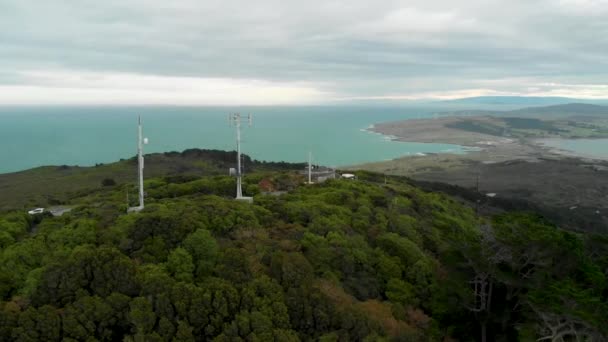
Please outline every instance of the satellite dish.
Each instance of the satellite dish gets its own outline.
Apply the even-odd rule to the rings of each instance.
[[[144,144],[148,144],[149,143],[149,139],[148,138],[144,138],[143,141]]]

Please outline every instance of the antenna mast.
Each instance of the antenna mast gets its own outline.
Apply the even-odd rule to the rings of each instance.
[[[308,166],[308,184],[312,184],[312,153],[313,152],[309,151]]]
[[[138,174],[139,196],[139,206],[130,208],[128,211],[141,211],[144,207],[144,189],[143,176],[144,162],[143,151],[144,145],[148,143],[148,139],[143,137],[143,133],[141,116],[138,116]]]
[[[243,197],[242,190],[242,176],[241,153],[241,119],[243,119],[240,113],[229,114],[229,122],[235,126],[236,130],[237,156],[237,166],[236,175],[237,179],[236,192],[236,199],[238,200],[245,199],[249,200],[249,198]],[[250,113],[247,117],[249,128],[252,124],[252,117]]]
[[[142,130],[141,115],[138,118],[138,166],[139,188],[139,206],[142,210],[144,207],[144,194],[143,173],[144,166],[143,149],[143,143]]]

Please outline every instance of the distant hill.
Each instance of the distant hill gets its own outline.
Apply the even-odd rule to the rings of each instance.
[[[573,103],[604,104],[608,104],[608,100],[592,100],[561,97],[539,97],[517,96],[483,96],[479,97],[474,97],[451,100],[438,101],[439,103],[446,104],[456,104],[461,105],[465,104],[474,105],[514,105],[537,106],[543,106],[564,104]]]
[[[576,117],[583,118],[583,117],[608,115],[608,106],[599,105],[584,103],[569,103],[565,104],[537,107],[529,107],[520,109],[503,111],[499,110],[464,110],[443,112],[439,113],[443,116],[451,115],[468,116],[505,116],[522,117],[537,116],[557,118],[560,117]]]
[[[591,115],[591,116],[602,115],[608,115],[608,106],[602,106],[593,104],[581,103],[567,103],[569,104],[555,105],[542,107],[526,108],[517,110],[509,111],[510,114],[521,115],[539,115],[566,116]]]

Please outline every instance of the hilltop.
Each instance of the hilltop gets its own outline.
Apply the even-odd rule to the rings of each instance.
[[[125,215],[124,191],[133,184],[106,186],[91,192],[76,192],[65,200],[75,208],[61,217],[25,215],[22,210],[0,213],[0,340],[199,341],[411,341],[482,340],[524,340],[575,336],[599,341],[608,335],[604,321],[608,311],[608,237],[563,231],[537,214],[499,211],[478,216],[475,206],[435,191],[427,191],[408,179],[357,171],[357,180],[330,180],[320,184],[304,185],[304,177],[293,171],[257,170],[245,176],[245,194],[255,198],[252,204],[232,200],[235,179],[223,174],[187,177],[167,176],[146,179],[147,207],[139,213]],[[265,193],[261,183],[286,193],[279,195]]]
[[[56,166],[45,166],[14,173],[0,174],[0,210],[15,209],[24,209],[34,207],[65,204],[70,197],[98,190],[104,187],[134,182],[137,174],[137,161],[135,157],[112,163],[100,164],[90,167],[70,166],[66,165]],[[145,174],[147,178],[166,176],[187,179],[195,177],[227,174],[230,167],[234,167],[236,156],[235,150],[230,152],[217,150],[189,149],[182,152],[153,153],[145,155]],[[244,172],[263,170],[304,169],[304,164],[276,162],[268,162],[253,160],[248,155],[243,155]],[[131,192],[135,195],[136,191]]]

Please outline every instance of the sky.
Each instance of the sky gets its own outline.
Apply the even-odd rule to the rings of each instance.
[[[280,0],[0,0],[0,104],[152,104],[187,105],[276,105],[346,103],[358,101],[436,100],[489,95],[560,96],[590,99],[608,98],[608,0],[364,0],[312,0],[302,1]]]

